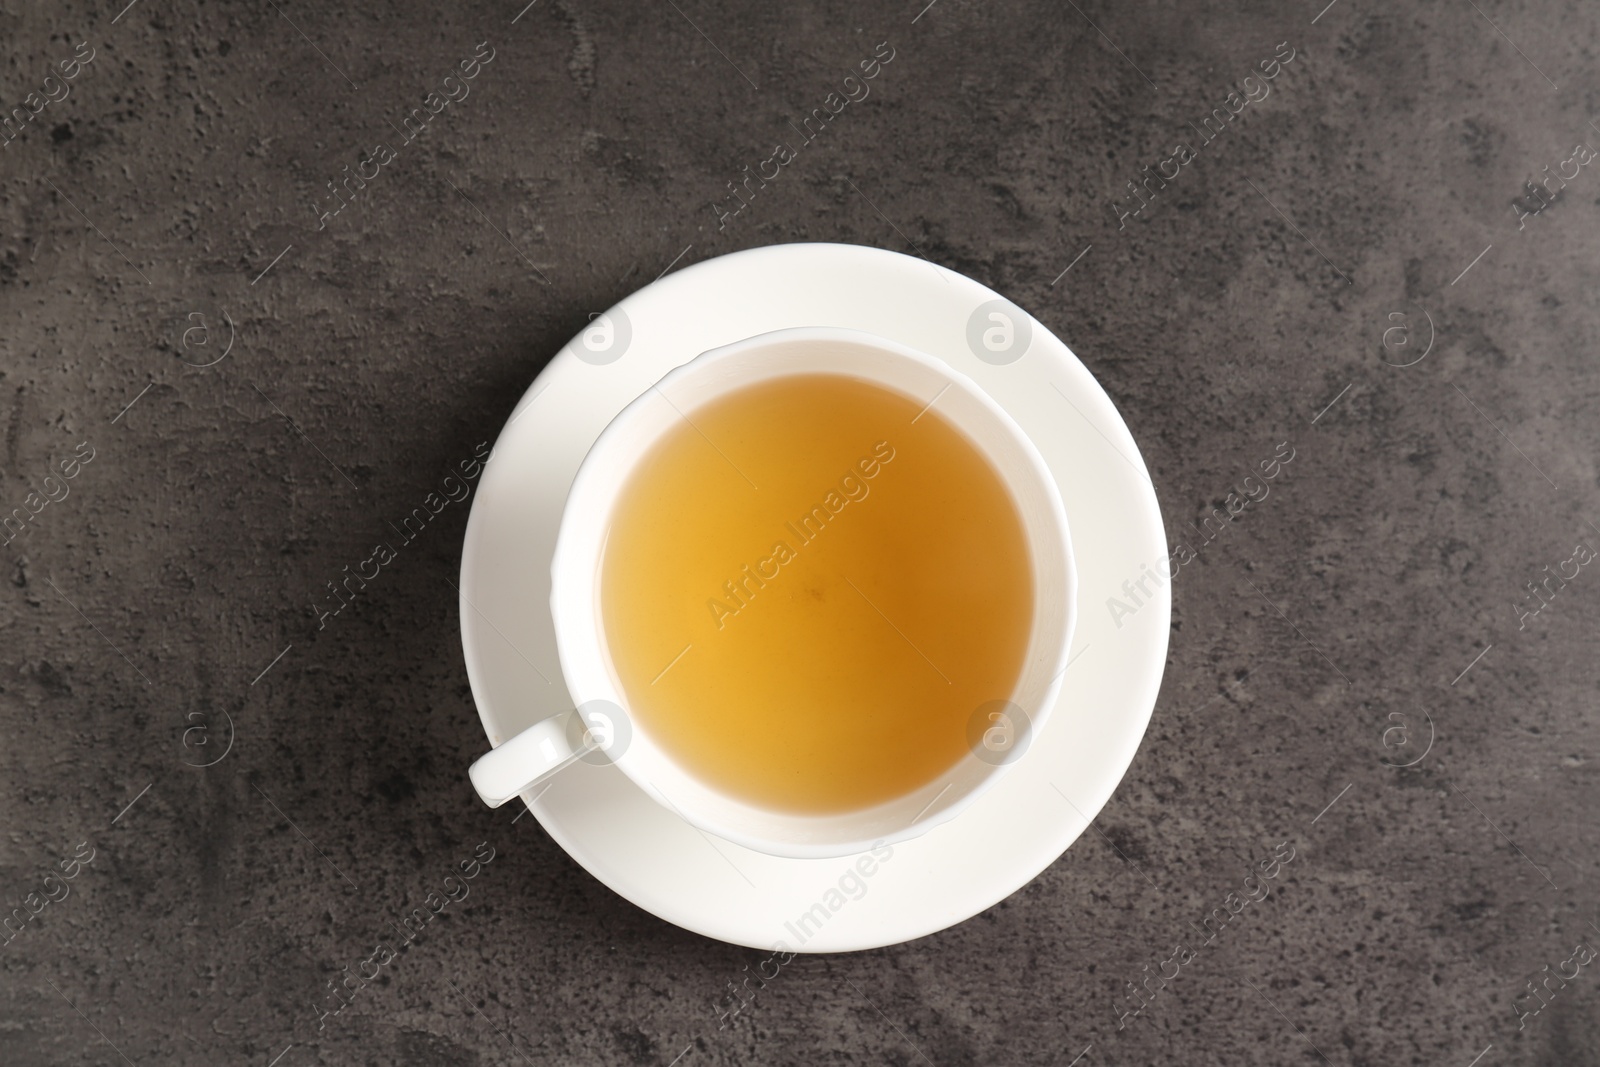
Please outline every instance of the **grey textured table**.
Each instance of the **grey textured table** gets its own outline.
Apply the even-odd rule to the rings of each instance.
[[[8,1065],[718,1063],[1560,1065],[1598,1062],[1596,622],[1600,620],[1597,315],[1596,9],[1570,0],[1217,3],[596,4],[588,0],[353,7],[114,0],[100,5],[13,3],[0,16],[6,142],[0,150],[0,476],[4,587],[0,603],[0,905],[0,1061]],[[335,617],[330,588],[499,426],[534,373],[593,314],[663,272],[739,248],[803,239],[861,242],[921,255],[1001,290],[1066,339],[1118,403],[1146,455],[1180,567],[1166,680],[1141,754],[1090,834],[1013,898],[946,932],[884,951],[796,959],[723,1029],[718,1005],[763,957],[664,925],[601,887],[515,809],[485,810],[463,774],[484,743],[463,672],[452,587],[468,505],[454,501]],[[465,862],[476,876],[397,960],[373,961],[372,948]],[[1293,852],[1263,900],[1247,902],[1246,866],[1286,841]],[[1264,498],[1248,498],[1244,475],[1285,442],[1295,456]],[[893,58],[835,114],[829,97],[883,42]],[[816,107],[829,119],[788,162],[766,162]]]

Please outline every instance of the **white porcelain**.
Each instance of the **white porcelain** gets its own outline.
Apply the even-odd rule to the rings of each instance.
[[[563,678],[577,708],[606,708],[609,721],[597,725],[604,745],[560,715],[558,724],[539,723],[479,760],[472,768],[473,782],[491,806],[531,788],[597,747],[648,794],[697,827],[752,850],[796,858],[847,856],[908,840],[959,814],[1026,754],[1028,735],[1044,727],[1065,667],[1075,609],[1071,544],[1063,505],[1049,470],[1021,428],[967,376],[904,345],[858,331],[826,327],[777,330],[707,352],[674,370],[628,405],[604,430],[581,464],[567,501],[552,563],[552,610]],[[1012,692],[995,695],[1017,706],[982,735],[997,742],[968,756],[921,788],[867,809],[832,815],[806,815],[769,810],[718,791],[680,766],[641,728],[608,651],[598,592],[602,557],[615,507],[640,461],[668,434],[720,397],[759,382],[804,373],[843,374],[890,389],[956,426],[1000,474],[1017,508],[1030,549],[1035,615],[1021,674]]]
[[[865,247],[811,244],[768,247],[714,259],[676,272],[628,297],[573,342],[540,374],[503,429],[478,489],[464,545],[460,605],[466,665],[485,731],[495,746],[575,705],[564,680],[550,604],[551,566],[567,497],[583,458],[615,416],[670,371],[703,353],[762,333],[817,324],[889,338],[969,379],[1027,433],[1056,483],[1071,531],[1078,604],[1067,671],[1026,756],[955,818],[917,837],[848,858],[789,858],[759,852],[703,831],[655,801],[617,766],[579,763],[523,797],[549,834],[603,884],[661,918],[706,935],[761,949],[840,951],[898,943],[957,923],[1011,894],[1061,855],[1108,799],[1138,748],[1154,704],[1164,662],[1170,614],[1169,588],[1157,585],[1132,615],[1109,613],[1105,602],[1148,566],[1164,574],[1167,550],[1155,496],[1128,430],[1088,371],[1043,325],[972,280],[912,257]],[[998,302],[1030,338],[1008,362],[981,356],[973,338]]]

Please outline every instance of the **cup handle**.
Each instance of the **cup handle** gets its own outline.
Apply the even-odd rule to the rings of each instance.
[[[480,798],[491,808],[497,808],[554,774],[596,747],[575,709],[550,717],[531,726],[475,761],[469,769],[469,777]],[[575,748],[569,739],[575,735],[591,742]]]

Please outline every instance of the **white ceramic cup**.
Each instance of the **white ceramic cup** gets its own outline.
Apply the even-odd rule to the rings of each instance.
[[[956,816],[1025,753],[1032,735],[1044,726],[1064,675],[1075,617],[1076,576],[1066,517],[1056,484],[1040,455],[1018,425],[973,381],[941,361],[876,335],[836,328],[794,328],[762,334],[702,354],[673,370],[629,405],[605,428],[581,464],[567,499],[552,564],[551,606],[561,668],[576,709],[537,723],[477,760],[469,773],[482,800],[497,807],[577,760],[614,764],[653,798],[702,830],[762,853],[799,859],[844,856],[915,837]],[[638,461],[686,416],[724,394],[764,380],[803,373],[836,373],[870,381],[930,406],[956,426],[998,471],[1018,508],[1029,547],[1034,578],[1034,619],[1019,681],[1006,704],[984,712],[969,754],[935,781],[885,803],[844,814],[809,815],[769,810],[717,791],[673,761],[627,713],[629,702],[610,659],[600,606],[599,583],[603,549],[615,506]]]

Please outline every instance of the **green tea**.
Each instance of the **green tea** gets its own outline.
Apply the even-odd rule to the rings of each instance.
[[[947,771],[968,752],[968,723],[981,704],[1013,697],[1034,619],[1034,584],[1026,534],[1012,496],[987,458],[933,406],[864,380],[833,374],[805,374],[756,383],[692,410],[643,457],[615,506],[602,556],[600,603],[606,642],[635,725],[708,786],[757,806],[796,813],[834,813],[865,808],[914,791]]]

